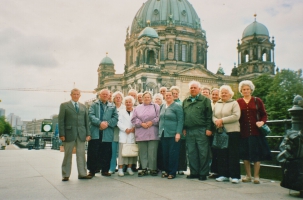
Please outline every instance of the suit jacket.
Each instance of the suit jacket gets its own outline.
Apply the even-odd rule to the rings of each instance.
[[[118,115],[116,107],[113,103],[107,102],[107,103],[104,110],[103,117],[104,118],[100,119],[100,107],[101,103],[99,99],[93,103],[89,109],[90,129],[92,135],[92,139],[99,139],[99,130],[100,124],[103,120],[108,122],[108,128],[106,128],[103,132],[102,141],[105,142],[113,142],[114,134],[114,127],[116,127],[118,120]]]
[[[78,102],[79,106],[79,112],[77,112],[72,102],[68,100],[68,102],[63,103],[60,105],[60,109],[58,118],[59,128],[59,137],[64,136],[65,138],[65,142],[69,142],[74,141],[78,138],[76,137],[79,136],[80,140],[84,142],[86,141],[86,136],[90,136],[89,125],[88,112],[85,106],[85,105],[82,104]]]

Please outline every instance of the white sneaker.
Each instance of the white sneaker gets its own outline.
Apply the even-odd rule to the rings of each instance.
[[[225,181],[229,181],[229,178],[223,176],[219,176],[221,177],[216,178],[216,181],[221,182]]]
[[[124,174],[123,170],[118,170],[118,176],[124,176]]]
[[[238,184],[239,183],[239,179],[235,178],[233,178],[231,182],[235,184]]]
[[[127,168],[127,173],[130,175],[134,175],[134,173],[131,168]]]

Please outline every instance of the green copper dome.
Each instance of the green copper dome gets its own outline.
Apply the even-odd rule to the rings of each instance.
[[[247,26],[243,32],[242,37],[242,38],[250,36],[253,36],[254,34],[258,35],[262,35],[269,36],[269,34],[268,30],[265,25],[262,24],[257,22],[258,21],[254,21],[254,22]]]
[[[156,30],[150,27],[147,27],[143,29],[140,33],[138,37],[138,39],[139,39],[144,36],[155,38],[158,38],[158,35],[156,31],[154,31]]]
[[[149,26],[153,27],[160,26],[166,26],[171,25],[178,26],[187,27],[195,29],[201,29],[200,20],[196,12],[191,4],[186,0],[147,0],[141,7],[136,14],[133,20],[131,28],[131,34],[140,32],[144,28]]]
[[[112,59],[107,56],[105,57],[104,57],[100,63],[101,66],[101,64],[104,65],[114,65],[113,61],[112,60]]]

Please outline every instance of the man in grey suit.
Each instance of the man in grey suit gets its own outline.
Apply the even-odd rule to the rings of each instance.
[[[78,179],[91,179],[92,177],[87,175],[86,163],[85,154],[85,141],[89,141],[91,139],[90,135],[89,126],[88,112],[85,106],[78,102],[80,96],[80,90],[75,88],[70,92],[71,100],[60,105],[60,109],[58,118],[59,126],[59,136],[63,143],[64,149],[64,157],[62,165],[62,181],[68,181],[71,173],[72,155],[73,148],[76,147],[76,153],[78,173]]]

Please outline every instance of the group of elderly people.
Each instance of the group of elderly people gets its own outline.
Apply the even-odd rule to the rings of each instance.
[[[262,100],[251,95],[255,88],[251,81],[242,81],[239,85],[239,91],[244,97],[237,100],[232,99],[234,93],[229,85],[224,85],[217,89],[202,88],[199,82],[192,80],[189,84],[189,95],[182,103],[179,98],[180,89],[174,85],[168,90],[164,87],[160,88],[160,93],[153,96],[150,92],[138,93],[132,89],[125,98],[121,92],[112,93],[112,103],[109,97],[111,92],[106,89],[101,90],[99,99],[90,106],[89,113],[91,124],[92,138],[88,143],[87,166],[90,172],[89,177],[100,171],[103,176],[110,176],[114,173],[118,164],[118,175],[123,177],[125,173],[133,176],[138,162],[139,166],[138,177],[149,175],[156,176],[160,169],[163,178],[174,179],[177,173],[182,174],[187,170],[187,158],[189,164],[190,172],[187,179],[198,179],[202,181],[214,177],[218,182],[227,181],[238,184],[241,179],[240,172],[240,158],[244,161],[246,175],[241,182],[249,182],[260,183],[259,177],[260,161],[272,158],[265,137],[261,135],[259,129],[267,121],[267,115]],[[229,137],[227,149],[211,149],[213,135],[217,130],[224,127]],[[122,149],[124,143],[137,144],[139,149],[139,157],[122,157]],[[252,179],[250,166],[250,162],[254,162],[254,179]],[[259,114],[259,120],[256,119]]]

